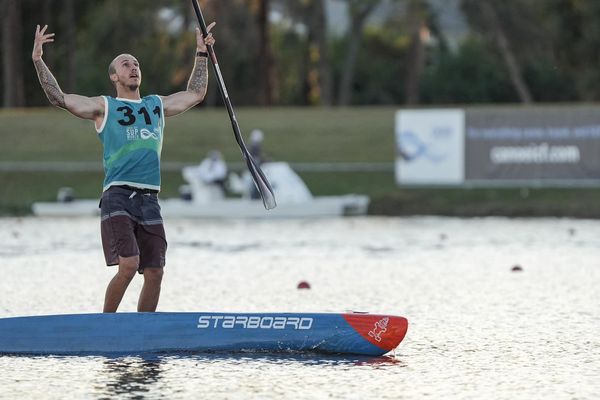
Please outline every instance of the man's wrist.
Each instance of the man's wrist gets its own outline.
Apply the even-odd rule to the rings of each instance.
[[[209,55],[208,52],[199,50],[197,50],[196,55],[196,57],[204,57],[208,58]]]

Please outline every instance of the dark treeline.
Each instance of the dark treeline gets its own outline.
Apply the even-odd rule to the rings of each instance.
[[[597,101],[600,97],[598,64],[600,37],[600,1],[589,0],[201,0],[207,19],[216,21],[217,53],[234,102],[239,105],[319,105],[438,104],[467,103]],[[141,61],[144,93],[168,94],[185,87],[193,63],[195,18],[189,0],[0,0],[2,12],[2,64],[2,107],[15,107],[47,105],[30,59],[35,24],[48,24],[50,32],[56,32],[56,42],[45,46],[44,59],[56,76],[64,91],[90,95],[113,93],[107,77],[107,65],[118,53],[131,52]],[[465,23],[466,33],[458,38],[450,35],[441,22],[452,6]],[[340,22],[327,17],[332,6],[346,11],[347,33],[333,34],[333,27]],[[213,82],[205,105],[212,106],[219,104],[217,89]]]

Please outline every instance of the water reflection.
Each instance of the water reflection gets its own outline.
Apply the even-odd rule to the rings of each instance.
[[[159,381],[161,376],[162,360],[157,358],[124,357],[126,358],[107,359],[103,361],[104,366],[102,374],[105,378],[105,386],[98,385],[96,388],[102,399],[108,399],[117,398],[127,393],[129,398],[138,399],[143,399],[151,392],[153,388]]]
[[[225,371],[234,371],[237,365],[245,365],[253,369],[252,364],[263,371],[270,366],[276,368],[330,368],[346,370],[356,368],[380,369],[390,367],[396,368],[407,366],[397,356],[391,355],[377,357],[291,353],[236,353],[176,353],[108,358],[104,357],[79,357],[83,362],[101,365],[96,374],[97,378],[93,391],[96,398],[104,399],[121,398],[125,396],[132,399],[155,398],[157,393],[173,395],[179,391],[169,386],[175,372],[182,379],[185,375],[190,379],[196,379],[196,373],[206,368],[218,366]],[[45,357],[12,356],[24,359],[41,360]],[[77,357],[65,357],[68,362],[74,363]],[[62,357],[53,357],[57,360]]]
[[[396,355],[387,355],[376,357],[371,356],[351,355],[322,354],[312,353],[299,353],[291,352],[287,353],[251,352],[245,353],[235,352],[233,353],[210,353],[196,354],[184,353],[164,355],[159,358],[164,362],[174,360],[194,360],[200,363],[207,362],[205,363],[224,362],[226,363],[255,362],[270,364],[336,366],[406,366]]]
[[[189,370],[200,370],[218,365],[225,371],[230,371],[237,365],[254,365],[262,369],[269,366],[275,367],[324,368],[347,369],[357,367],[366,367],[372,369],[391,367],[403,367],[407,365],[395,355],[375,357],[363,356],[290,353],[241,353],[185,353],[151,354],[115,357],[99,356],[43,356],[5,355],[0,358],[11,359],[32,366],[39,363],[65,366],[78,365],[84,370],[79,373],[82,380],[89,379],[90,374],[96,376],[93,388],[94,397],[102,399],[123,398],[139,399],[152,398],[157,394],[170,392],[168,374],[176,371]]]

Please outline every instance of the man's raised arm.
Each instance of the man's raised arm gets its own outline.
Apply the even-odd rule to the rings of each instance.
[[[165,116],[170,117],[181,113],[201,102],[206,95],[208,82],[208,60],[207,45],[214,45],[215,41],[210,32],[205,39],[198,28],[196,29],[197,50],[194,67],[189,80],[186,90],[162,98],[163,102]],[[214,22],[207,27],[208,33],[215,26]]]
[[[54,106],[62,108],[81,118],[95,120],[103,117],[104,109],[104,103],[102,97],[96,97],[92,98],[73,94],[65,94],[60,87],[56,79],[42,59],[43,51],[43,44],[54,41],[54,33],[46,34],[47,25],[41,28],[37,24],[32,54],[32,58],[41,85],[51,104]]]

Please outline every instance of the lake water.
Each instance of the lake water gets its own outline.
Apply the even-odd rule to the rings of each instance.
[[[169,398],[265,398],[416,399],[420,398],[493,399],[592,399],[600,397],[600,221],[560,219],[532,219],[381,218],[377,217],[296,221],[166,221],[169,249],[159,311],[292,312],[366,311],[402,315],[409,319],[408,335],[393,354],[377,358],[310,355],[218,354],[177,355],[154,357],[28,357],[0,356],[0,398]],[[104,266],[100,243],[98,218],[68,219],[0,218],[0,248],[2,279],[0,283],[0,317],[27,315],[100,312],[106,285],[116,270]],[[124,299],[119,311],[135,311],[141,280],[137,276]],[[313,286],[310,290],[296,290],[296,285],[305,279]],[[524,271],[510,271],[517,263]]]

